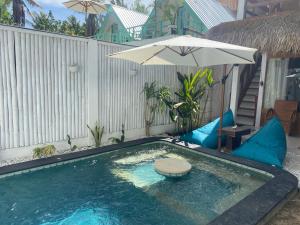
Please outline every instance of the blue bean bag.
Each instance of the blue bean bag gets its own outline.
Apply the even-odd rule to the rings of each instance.
[[[184,135],[180,137],[180,140],[195,144],[197,144],[207,148],[216,149],[218,146],[218,130],[219,126],[220,118],[218,118],[204,126]],[[231,110],[230,110],[223,114],[223,127],[227,127],[232,126],[234,125],[234,121],[233,114]],[[225,140],[225,137],[222,137],[223,144]]]
[[[284,130],[281,123],[277,117],[274,117],[263,127],[254,135],[250,138],[242,145],[232,153],[232,155],[260,162],[271,165],[274,165],[282,169],[284,159],[285,159],[287,149],[286,138]]]

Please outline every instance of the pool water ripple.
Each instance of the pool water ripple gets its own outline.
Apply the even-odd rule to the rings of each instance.
[[[12,176],[0,178],[0,206],[1,224],[10,225],[116,225],[183,225],[206,224],[248,195],[265,183],[269,178],[261,174],[200,155],[197,153],[164,143],[157,142],[119,150],[78,161]],[[189,161],[193,167],[191,172],[183,178],[175,179],[166,178],[156,173],[153,166],[154,159],[167,157],[183,158]]]

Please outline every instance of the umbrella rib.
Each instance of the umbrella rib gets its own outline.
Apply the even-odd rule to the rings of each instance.
[[[173,49],[168,46],[165,46],[165,48],[167,48],[172,51],[178,54],[179,55],[183,55],[181,53]]]
[[[166,49],[167,49],[167,46],[164,47],[164,48],[157,52],[153,55],[147,59],[142,62],[141,65],[142,65],[156,56]]]
[[[190,52],[192,54],[197,51],[201,49],[203,49],[203,47],[200,47],[198,48],[193,49],[193,47]]]
[[[105,8],[103,5],[96,3],[98,4],[93,4],[96,5],[101,8],[101,9],[106,10],[106,6]]]
[[[76,0],[72,0],[70,1],[64,2],[64,4],[68,3],[72,3],[73,2],[78,3],[78,1]]]
[[[198,68],[199,66],[199,65],[195,57],[193,52],[191,52],[191,56],[192,55],[197,66]]]
[[[95,13],[96,14],[97,14],[97,10],[94,6],[93,4],[89,5],[94,9]]]
[[[68,7],[69,8],[70,8],[78,4],[82,5],[78,2],[75,2],[74,4]]]
[[[252,63],[252,61],[243,57],[237,55],[233,53],[231,53],[225,50],[219,48],[215,48],[221,51],[236,57],[247,61],[251,63]]]

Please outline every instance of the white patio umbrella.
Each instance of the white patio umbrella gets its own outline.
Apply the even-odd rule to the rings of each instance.
[[[88,0],[71,0],[63,3],[66,7],[71,9],[75,11],[85,13],[86,20],[88,14],[99,14],[107,10],[105,4],[98,1]]]
[[[181,36],[135,48],[133,49],[127,50],[110,55],[110,57],[132,61],[142,65],[178,65],[200,67],[204,67],[217,65],[238,64],[254,64],[255,62],[253,56],[257,49],[250,48],[214,41],[206,39],[198,38],[187,35],[185,36]],[[224,74],[222,80],[222,82],[220,118],[219,141],[218,146],[221,147],[222,126],[224,105],[224,101],[225,83],[228,76],[226,73],[226,66],[224,66]]]

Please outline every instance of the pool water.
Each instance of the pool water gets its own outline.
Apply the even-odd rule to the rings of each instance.
[[[260,187],[271,177],[262,173],[234,165],[164,142],[154,142],[149,144],[145,144],[98,155],[73,162],[5,177],[0,178],[0,213],[1,223],[6,225],[13,224],[20,225],[24,224],[45,225],[178,225],[207,224],[226,210]],[[170,179],[156,173],[153,166],[155,159],[166,157],[183,158],[189,161],[193,167],[191,172],[183,178]]]

